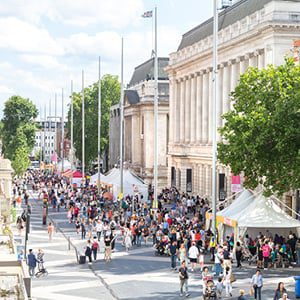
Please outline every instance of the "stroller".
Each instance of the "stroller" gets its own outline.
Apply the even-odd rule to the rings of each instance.
[[[216,286],[215,285],[213,279],[210,279],[206,281],[206,283],[205,292],[203,296],[203,300],[216,300],[217,298]]]
[[[256,264],[258,257],[256,253],[254,251],[254,253],[249,250],[249,248],[243,248],[243,260],[248,262],[250,264],[248,265],[255,264]]]
[[[165,243],[161,241],[155,244],[155,256],[169,256],[168,245],[165,244]]]

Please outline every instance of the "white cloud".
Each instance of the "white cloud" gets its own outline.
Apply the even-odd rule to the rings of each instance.
[[[44,68],[51,69],[55,68],[61,70],[67,69],[66,68],[66,66],[58,62],[57,58],[53,56],[47,55],[37,55],[23,54],[19,57],[24,61],[31,64],[40,66]]]
[[[109,24],[110,27],[117,28],[121,28],[126,25],[134,23],[138,17],[143,13],[143,0],[129,0],[125,1],[115,0],[62,0],[28,0],[24,1],[16,0],[5,1],[0,2],[0,14],[6,16],[13,15],[30,22],[35,23],[40,23],[42,18],[46,17],[51,20],[82,27],[90,25],[101,24]]]
[[[56,55],[63,55],[63,49],[55,40],[49,33],[46,29],[40,28],[26,22],[18,19],[14,17],[9,17],[5,18],[0,18],[0,48],[5,48],[21,52],[38,53]]]
[[[0,85],[0,94],[14,94],[14,90],[9,87],[4,85]]]
[[[83,33],[74,34],[67,38],[59,40],[60,42],[65,47],[65,51],[69,54],[76,55],[94,55],[98,56],[100,55],[106,56],[113,57],[120,51],[121,43],[120,37],[117,32],[109,31],[103,31],[105,32],[100,32],[94,35],[90,35]]]

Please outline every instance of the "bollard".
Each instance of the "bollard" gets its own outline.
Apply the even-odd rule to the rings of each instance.
[[[72,249],[71,248],[70,241],[70,237],[68,237],[68,250]]]
[[[295,281],[295,296],[296,298],[300,298],[300,276],[296,276],[294,277]]]

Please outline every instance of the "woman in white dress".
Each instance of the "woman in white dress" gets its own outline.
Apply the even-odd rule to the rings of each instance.
[[[125,247],[127,252],[128,252],[132,245],[131,232],[129,228],[126,228],[125,231]]]

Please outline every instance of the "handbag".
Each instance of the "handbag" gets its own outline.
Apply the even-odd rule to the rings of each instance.
[[[236,281],[236,279],[233,273],[231,273],[230,278],[230,282],[232,283]]]
[[[254,294],[254,289],[255,288],[251,287],[249,293],[250,296],[253,296]]]

